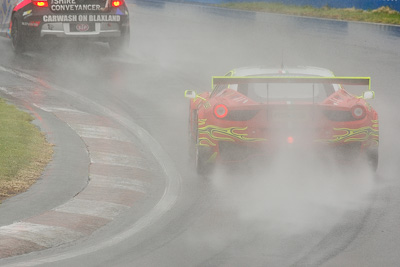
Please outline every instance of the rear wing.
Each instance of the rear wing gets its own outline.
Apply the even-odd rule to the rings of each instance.
[[[350,85],[363,85],[368,86],[368,90],[372,90],[371,89],[370,77],[294,77],[282,77],[284,76],[276,77],[254,76],[239,77],[217,76],[212,76],[212,89],[215,85],[228,84],[236,84],[259,83],[318,83]]]

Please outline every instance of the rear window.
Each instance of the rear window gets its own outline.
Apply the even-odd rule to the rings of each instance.
[[[294,84],[286,83],[251,83],[249,84],[242,84],[237,87],[238,92],[242,93],[250,98],[255,101],[260,102],[287,100],[296,101],[308,101],[321,102],[334,92],[334,87],[330,84],[304,83],[292,83]]]
[[[106,8],[107,0],[83,0],[85,1],[79,0],[53,0],[49,1],[50,10],[53,12],[58,13],[79,13],[77,14],[83,13],[81,14],[88,13],[98,13],[105,12],[109,11]]]

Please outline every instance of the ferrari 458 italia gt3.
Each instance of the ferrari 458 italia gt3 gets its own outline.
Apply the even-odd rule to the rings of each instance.
[[[377,113],[366,100],[374,98],[375,94],[370,88],[370,77],[335,77],[330,70],[312,67],[272,69],[262,68],[244,68],[236,69],[221,77],[213,77],[213,91],[199,94],[189,89],[184,95],[190,99],[189,132],[192,151],[194,156],[197,170],[200,174],[207,174],[216,163],[242,162],[254,157],[268,154],[272,155],[283,147],[288,148],[302,147],[306,152],[308,148],[333,151],[339,158],[364,157],[373,169],[377,169],[378,161],[379,129]],[[349,93],[344,87],[363,86],[368,89],[359,96]]]

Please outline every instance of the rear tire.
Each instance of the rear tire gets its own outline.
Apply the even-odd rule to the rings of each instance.
[[[195,122],[195,118],[197,117],[197,111],[195,110],[191,111],[194,113],[191,113],[190,109],[190,105],[189,107],[189,111],[188,128],[188,138],[189,150],[188,148],[189,155],[191,160],[194,160],[196,152],[195,150],[196,148],[196,138],[197,126],[193,125],[192,124],[192,119],[193,117],[193,122]],[[191,119],[190,116],[192,116],[192,117]]]
[[[123,32],[120,37],[115,38],[108,41],[109,46],[111,51],[115,53],[115,52],[119,53],[120,52],[124,52],[128,50],[130,42],[130,33],[129,28],[125,31],[127,32]]]
[[[368,164],[373,171],[376,172],[376,171],[378,167],[379,157],[379,153],[378,149],[374,149],[374,150],[367,152],[367,158]]]
[[[210,156],[209,150],[205,147],[200,145],[200,143],[198,131],[198,120],[197,113],[195,114],[193,132],[195,134],[195,138],[192,138],[195,140],[194,145],[194,154],[195,167],[198,174],[202,176],[208,176],[212,171],[214,167],[214,163],[208,161]]]
[[[196,170],[199,175],[204,176],[208,176],[212,171],[214,164],[209,162],[208,161],[208,153],[205,153],[204,148],[205,147],[200,146],[198,141],[197,141],[195,151],[196,149],[195,160]]]
[[[25,40],[21,31],[21,27],[18,21],[18,19],[14,17],[12,20],[11,33],[12,46],[15,53],[19,54],[24,52],[25,50]]]

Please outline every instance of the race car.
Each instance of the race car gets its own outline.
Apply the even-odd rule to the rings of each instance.
[[[370,77],[335,77],[330,70],[314,67],[274,68],[255,67],[257,68],[240,68],[231,71],[224,76],[212,77],[212,91],[199,94],[191,90],[185,91],[185,97],[190,98],[189,131],[190,146],[198,173],[204,175],[210,173],[216,163],[233,163],[245,161],[260,156],[273,155],[281,149],[302,149],[306,151],[311,148],[322,152],[330,150],[340,159],[347,161],[351,158],[364,158],[374,171],[378,165],[379,130],[378,115],[366,100],[375,98],[375,93],[370,89]],[[345,86],[363,90],[362,96],[357,96],[346,91]]]
[[[124,0],[4,0],[0,7],[0,35],[11,38],[14,51],[19,53],[37,43],[38,40],[45,40],[49,38],[76,38],[97,41],[108,42],[111,49],[123,49],[129,45],[130,36],[129,13]]]

